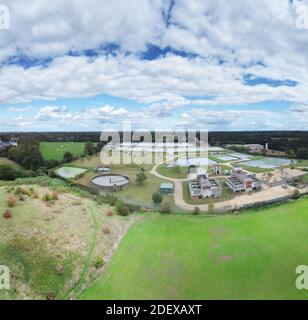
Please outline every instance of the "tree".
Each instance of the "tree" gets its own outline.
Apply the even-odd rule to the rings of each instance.
[[[11,166],[7,164],[4,164],[0,165],[0,180],[15,180],[18,176],[18,172]]]
[[[8,158],[18,163],[27,169],[36,170],[41,167],[44,163],[44,160],[40,151],[39,144],[35,141],[27,140],[19,145],[19,146],[11,148],[8,153]]]
[[[63,161],[66,163],[72,162],[74,160],[74,156],[71,152],[67,151],[66,151],[63,156]]]
[[[152,195],[152,199],[155,204],[159,204],[162,203],[163,199],[162,195],[159,193],[155,193]]]
[[[199,207],[195,207],[194,211],[193,212],[194,215],[199,215],[200,213],[200,208]]]
[[[144,172],[141,172],[137,174],[136,177],[136,183],[139,185],[141,185],[148,179]]]
[[[96,151],[94,144],[91,142],[86,142],[84,148],[85,155],[93,155]]]
[[[297,150],[296,157],[300,159],[308,159],[308,148],[304,147],[300,148]]]

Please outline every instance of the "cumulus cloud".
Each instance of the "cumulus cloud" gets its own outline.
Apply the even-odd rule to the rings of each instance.
[[[288,113],[291,117],[304,112],[308,103],[308,50],[307,30],[298,30],[295,25],[297,0],[291,5],[288,0],[257,1],[197,0],[190,1],[180,0],[131,0],[125,1],[90,0],[86,2],[81,0],[53,1],[47,4],[38,0],[25,1],[13,0],[8,4],[11,10],[12,26],[11,31],[0,33],[0,104],[28,102],[45,99],[92,97],[101,94],[125,98],[149,106],[140,113],[108,105],[98,108],[89,108],[84,112],[74,112],[63,106],[47,106],[41,109],[34,118],[39,121],[68,120],[110,122],[120,119],[160,122],[164,118],[170,118],[176,109],[198,106],[206,113],[194,119],[198,122],[205,121],[210,125],[234,127],[233,123],[239,124],[241,116],[252,118],[251,126],[258,127],[264,118],[283,117],[280,113],[267,114],[238,112],[231,107],[269,101],[286,101],[293,104]],[[146,59],[149,44],[165,52],[152,59]],[[268,81],[251,86],[244,80],[248,73],[253,80],[264,79]],[[230,111],[207,111],[208,107],[230,105]],[[25,66],[19,61],[27,57],[39,62]],[[194,112],[184,111],[182,121],[187,122]],[[93,50],[96,54],[88,57],[83,50]],[[271,80],[281,84],[276,86],[269,85]],[[289,86],[287,81],[292,81],[297,85]]]
[[[47,106],[45,107],[40,109],[38,113],[36,114],[35,118],[40,121],[57,120],[67,120],[72,118],[72,114],[68,112],[68,108],[65,106]]]

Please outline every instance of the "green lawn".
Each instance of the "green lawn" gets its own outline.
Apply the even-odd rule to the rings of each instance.
[[[179,179],[183,179],[187,178],[189,167],[182,167],[178,166],[172,167],[168,167],[164,164],[157,168],[157,172],[162,175],[167,177]]]
[[[175,216],[149,215],[130,229],[105,271],[95,283],[86,290],[80,298],[85,299],[307,299],[307,292],[297,290],[295,286],[296,275],[295,270],[298,265],[308,265],[308,199],[284,205],[256,211],[250,211],[237,216],[225,216],[212,218],[188,216]]]
[[[74,156],[81,156],[84,150],[84,143],[80,142],[41,142],[40,145],[40,149],[45,160],[62,160],[63,158],[64,153],[67,151],[71,152]]]

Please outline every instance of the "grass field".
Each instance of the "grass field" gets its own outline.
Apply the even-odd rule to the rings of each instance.
[[[129,219],[117,216],[107,217],[106,212],[112,208],[106,205],[98,205],[93,201],[67,193],[61,194],[57,201],[47,203],[41,199],[44,194],[51,194],[52,190],[33,184],[34,191],[39,195],[38,200],[24,194],[24,201],[19,200],[19,196],[14,193],[18,189],[11,190],[0,187],[0,264],[10,267],[11,279],[11,290],[0,290],[0,300],[7,299],[63,299],[73,296],[88,280],[95,272],[94,264],[98,256],[104,257],[110,253],[114,244],[124,231]],[[11,219],[5,219],[2,214],[7,208],[7,196],[13,196],[17,201],[15,205],[11,210],[12,214]],[[106,226],[111,232],[107,234],[102,231]],[[23,190],[30,190],[30,186],[23,186]]]
[[[165,164],[161,165],[157,168],[157,172],[162,175],[167,177],[179,179],[183,179],[187,178],[188,170],[189,172],[189,167],[182,167],[178,166],[172,167],[167,167]]]
[[[82,294],[81,299],[298,299],[307,299],[307,292],[297,290],[295,286],[296,275],[295,270],[298,265],[308,265],[308,198],[296,202],[257,211],[248,211],[242,215],[210,218],[202,217],[149,215],[131,228],[113,257],[106,270],[95,283]]]
[[[40,149],[45,160],[62,160],[63,158],[64,153],[67,151],[71,152],[74,156],[81,156],[84,150],[84,143],[80,142],[41,142],[40,145]]]

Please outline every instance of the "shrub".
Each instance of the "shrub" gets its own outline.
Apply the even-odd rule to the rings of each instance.
[[[141,185],[148,179],[144,172],[141,172],[137,174],[136,177],[136,183],[139,185]]]
[[[210,201],[208,205],[208,208],[209,212],[213,212],[215,208],[215,205],[213,201]]]
[[[152,195],[152,199],[155,204],[161,204],[163,200],[163,198],[161,194],[159,193],[155,193]]]
[[[21,201],[25,201],[25,199],[24,195],[20,194],[19,197],[20,202]]]
[[[124,216],[128,216],[129,214],[129,209],[127,205],[122,201],[118,200],[115,205],[116,206],[116,210],[119,215]]]
[[[34,192],[32,196],[34,199],[38,199],[39,197],[38,193],[36,192],[35,193]]]
[[[108,217],[114,216],[113,215],[113,211],[112,210],[108,210],[106,214]]]
[[[53,200],[53,199],[52,195],[48,194],[45,194],[42,198],[42,200],[48,202]]]
[[[101,257],[97,257],[94,264],[95,268],[98,269],[104,266],[105,262],[103,258],[104,257],[99,256]]]
[[[170,212],[170,207],[168,203],[166,201],[165,204],[164,202],[160,211],[160,213],[165,214],[171,213]]]
[[[3,214],[3,217],[6,219],[11,219],[12,218],[12,214],[11,210],[7,209],[6,209]]]
[[[19,175],[17,171],[10,165],[6,164],[1,164],[0,167],[0,180],[6,180],[11,181],[16,179]]]
[[[111,231],[110,227],[106,225],[107,226],[104,226],[102,230],[103,232],[103,234],[110,234],[111,232]]]
[[[58,200],[59,198],[59,193],[55,191],[52,193],[52,199],[54,200]]]
[[[299,190],[297,189],[295,189],[293,193],[293,199],[299,199],[301,195]]]
[[[10,208],[14,207],[16,203],[16,199],[15,198],[10,196],[7,201],[7,203]]]
[[[55,269],[56,274],[58,275],[62,275],[64,272],[65,271],[64,266],[60,265],[57,265]]]
[[[199,207],[195,207],[194,211],[193,212],[194,215],[199,215],[200,213],[200,208]]]

